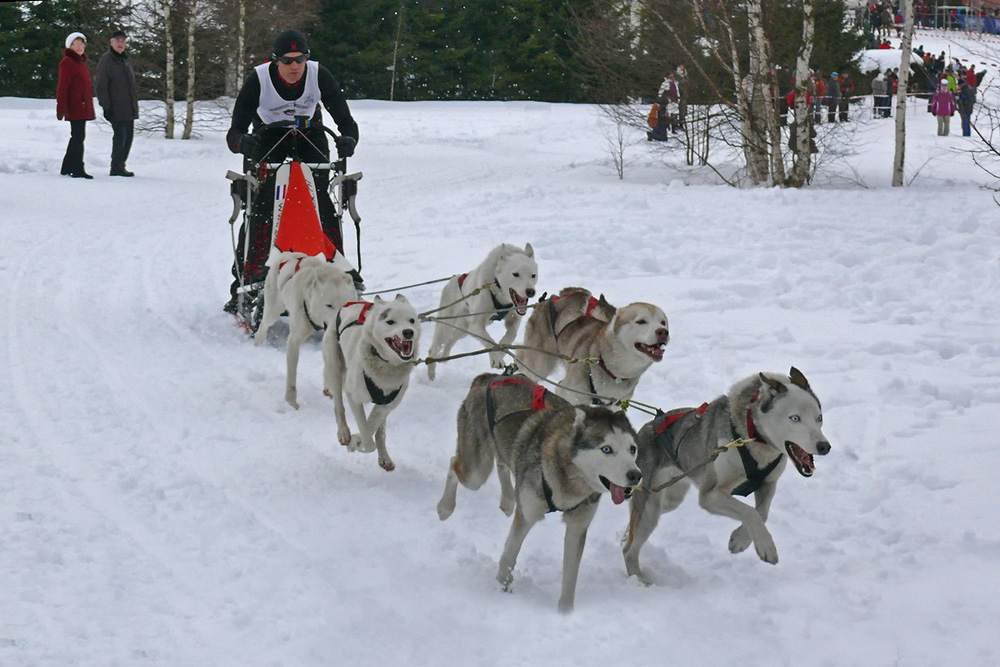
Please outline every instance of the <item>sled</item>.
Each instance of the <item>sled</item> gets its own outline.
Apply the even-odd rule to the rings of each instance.
[[[310,117],[296,117],[294,121],[283,121],[263,126],[259,130],[287,128],[287,132],[276,145],[291,137],[291,148],[288,158],[280,162],[268,162],[266,154],[260,162],[245,160],[245,173],[227,172],[226,177],[230,180],[234,209],[229,221],[238,276],[236,319],[249,335],[255,333],[263,313],[265,268],[252,282],[248,273],[248,260],[257,230],[253,229],[252,218],[254,196],[262,185],[273,181],[274,197],[270,242],[266,258],[277,252],[300,252],[314,256],[321,253],[338,268],[359,277],[361,266],[360,218],[356,209],[357,183],[363,177],[361,172],[347,174],[345,157],[329,162],[306,162],[299,160],[301,142],[315,148],[301,130],[309,127]],[[357,269],[345,258],[342,247],[337,247],[323,230],[314,175],[316,171],[330,171],[329,189],[343,243],[343,221],[346,212],[355,223],[357,246]],[[235,222],[242,217],[244,258],[240,262]],[[325,131],[335,138],[333,131],[325,127]]]

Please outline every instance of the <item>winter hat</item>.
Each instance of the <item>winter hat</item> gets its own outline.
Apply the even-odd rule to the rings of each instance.
[[[71,48],[72,43],[77,39],[82,39],[86,44],[87,40],[84,34],[80,32],[72,32],[66,39],[65,44],[65,48]]]
[[[940,86],[941,90],[947,90],[948,88],[948,83],[946,80],[942,80]]]
[[[116,30],[111,36],[111,39],[122,38],[128,39],[126,34],[123,30],[119,29],[120,30]]]
[[[831,72],[830,76],[832,77],[830,78],[834,78],[838,76],[838,73],[834,71],[835,72]]]
[[[304,34],[297,30],[293,29],[289,29],[284,31],[278,35],[273,44],[272,51],[272,59],[276,59],[287,53],[298,52],[308,55],[310,53],[308,41]]]

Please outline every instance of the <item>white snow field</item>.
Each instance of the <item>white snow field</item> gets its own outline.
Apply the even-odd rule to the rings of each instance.
[[[890,188],[892,121],[852,122],[854,153],[837,164],[850,177],[803,189],[730,189],[637,144],[622,182],[613,171],[602,137],[603,120],[594,107],[535,103],[400,103],[352,101],[362,140],[350,167],[364,171],[358,202],[363,221],[364,275],[370,289],[390,288],[468,271],[498,242],[533,243],[540,265],[540,292],[580,284],[620,305],[643,299],[666,309],[673,335],[664,359],[643,377],[635,399],[664,408],[698,405],[759,370],[802,369],[824,404],[826,434],[834,447],[810,480],[786,470],[768,519],[781,559],[775,567],[726,547],[736,522],[701,511],[695,494],[662,521],[641,555],[653,587],[627,579],[619,546],[629,511],[604,499],[589,534],[572,615],[557,613],[564,529],[557,514],[535,527],[522,548],[511,593],[502,593],[493,577],[510,522],[499,510],[496,478],[475,494],[460,488],[456,514],[442,523],[434,512],[454,445],[454,416],[472,378],[489,366],[483,355],[441,364],[433,384],[422,365],[387,430],[395,472],[381,471],[373,454],[350,453],[337,444],[332,402],[323,396],[319,339],[306,343],[299,368],[299,411],[284,404],[285,356],[281,344],[257,348],[220,308],[227,297],[231,259],[227,170],[240,168],[217,130],[189,142],[140,133],[128,164],[136,178],[109,178],[110,128],[102,121],[89,124],[86,159],[92,182],[58,176],[69,127],[55,120],[54,100],[0,99],[0,283],[0,664],[5,665],[644,665],[999,665],[997,619],[1000,614],[1000,334],[1000,209],[966,152],[977,140],[935,135],[934,121],[918,103],[910,104],[907,188]],[[437,306],[437,285],[406,290],[419,312]],[[636,429],[650,417],[630,410]],[[423,354],[433,329],[424,325]],[[468,338],[455,351],[476,349]]]

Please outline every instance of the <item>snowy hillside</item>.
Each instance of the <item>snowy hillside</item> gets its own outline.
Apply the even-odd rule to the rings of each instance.
[[[495,478],[476,494],[460,488],[456,513],[443,524],[434,512],[454,445],[454,413],[484,357],[444,363],[431,384],[422,365],[389,425],[388,446],[398,469],[386,474],[371,454],[351,454],[336,443],[332,403],[323,396],[319,341],[307,342],[299,365],[299,411],[284,404],[284,347],[255,348],[223,310],[231,260],[227,170],[240,168],[218,131],[187,142],[140,134],[129,162],[135,179],[109,178],[110,128],[103,121],[89,125],[86,160],[93,182],[58,176],[69,125],[55,121],[54,101],[0,98],[0,281],[5,296],[0,304],[0,498],[0,665],[596,665],[999,665],[1000,561],[997,418],[1000,414],[1000,212],[965,152],[971,139],[935,136],[934,119],[911,104],[908,189],[891,189],[892,122],[855,122],[856,151],[842,166],[856,185],[798,190],[728,189],[635,147],[624,181],[618,181],[604,147],[601,118],[592,107],[533,103],[350,103],[363,137],[351,168],[364,171],[357,203],[363,220],[364,276],[375,290],[467,272],[498,242],[533,243],[540,265],[540,292],[581,284],[619,305],[643,299],[660,305],[669,315],[672,341],[639,385],[637,400],[667,408],[701,404],[757,370],[802,369],[823,402],[826,434],[834,447],[810,480],[786,470],[767,521],[781,557],[776,567],[725,546],[735,522],[701,511],[694,495],[664,519],[641,554],[653,587],[627,579],[619,546],[628,509],[603,500],[589,534],[572,616],[558,615],[563,527],[555,514],[535,527],[523,546],[510,595],[493,580],[510,521],[498,510]],[[438,304],[435,286],[406,291],[420,312]],[[636,428],[648,417],[629,412]],[[433,331],[425,325],[422,355]]]

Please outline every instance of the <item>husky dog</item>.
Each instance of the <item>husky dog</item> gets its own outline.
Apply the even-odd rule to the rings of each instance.
[[[530,348],[517,353],[522,370],[537,379],[548,377],[560,362],[566,367],[565,375],[558,385],[563,388],[562,395],[573,403],[599,403],[604,399],[623,400],[631,397],[642,373],[653,363],[661,360],[669,337],[667,317],[659,307],[638,301],[617,310],[602,298],[590,308],[591,295],[585,290],[579,290],[583,295],[574,294],[580,288],[566,288],[545,307],[536,308],[528,319],[525,329],[524,345]],[[579,359],[590,358],[599,360],[596,364],[564,363],[556,354]],[[580,307],[586,297],[587,307]]]
[[[692,483],[699,488],[699,504],[709,512],[741,521],[729,538],[729,551],[739,553],[753,543],[760,559],[773,564],[779,562],[774,540],[765,525],[778,480],[789,459],[801,476],[810,477],[815,470],[814,455],[825,455],[832,449],[822,431],[822,409],[802,372],[792,367],[788,376],[762,372],[736,383],[729,392],[698,408],[678,409],[660,415],[640,429],[638,439],[640,451],[638,459],[647,490],[637,490],[630,503],[630,522],[622,546],[628,574],[650,583],[639,568],[639,551],[658,523],[660,515],[678,507]],[[754,494],[755,508],[732,497]],[[716,457],[717,448],[739,444],[728,448]]]
[[[565,548],[559,611],[572,611],[578,573],[588,528],[602,493],[609,492],[615,505],[624,502],[642,476],[636,466],[635,434],[624,412],[600,407],[575,407],[520,375],[506,376],[485,373],[475,379],[457,414],[458,433],[456,454],[450,461],[444,492],[436,508],[442,521],[454,512],[459,483],[474,491],[482,486],[496,462],[501,485],[501,510],[515,516],[499,564],[497,579],[506,591],[510,589],[513,569],[522,543],[532,526],[550,512],[561,511],[566,525]]]
[[[371,452],[377,448],[379,465],[388,472],[394,470],[395,466],[386,449],[385,421],[389,413],[398,406],[407,389],[420,334],[417,313],[404,296],[398,294],[393,301],[388,301],[376,296],[373,302],[354,302],[346,304],[339,312],[334,326],[328,328],[323,339],[325,393],[334,400],[339,442],[351,451]],[[360,433],[352,434],[347,423],[343,399],[346,395]],[[366,416],[364,404],[372,404]]]
[[[298,410],[296,383],[299,354],[302,343],[315,331],[323,330],[333,325],[338,311],[346,303],[358,297],[350,276],[327,262],[323,255],[310,256],[297,252],[273,252],[267,263],[269,269],[264,286],[264,307],[261,321],[254,337],[254,344],[259,347],[266,341],[268,329],[275,323],[283,312],[287,311],[289,318],[289,333],[287,341],[287,372],[285,401]]]
[[[447,356],[456,342],[469,334],[486,346],[496,345],[486,328],[491,321],[503,321],[507,330],[499,343],[504,346],[512,343],[517,333],[521,318],[526,312],[528,300],[534,296],[538,270],[530,242],[523,249],[506,243],[493,249],[480,265],[467,274],[452,277],[443,287],[440,303],[441,309],[435,315],[444,319],[436,323],[429,353],[430,357]],[[503,351],[489,352],[491,367],[500,369],[505,365]],[[436,371],[435,364],[427,362],[428,379],[434,380]],[[488,286],[488,288],[464,299],[475,290]]]

